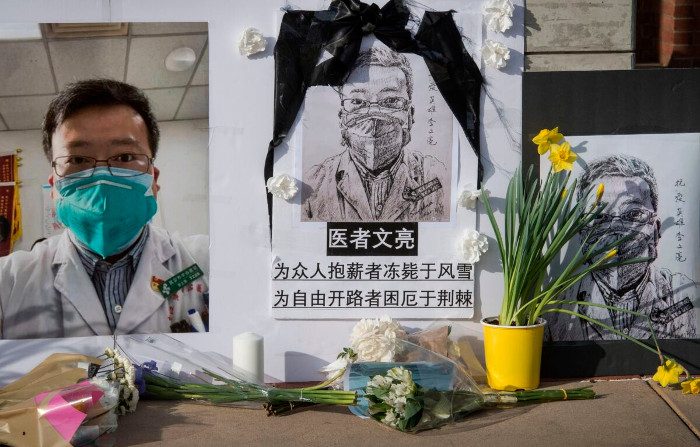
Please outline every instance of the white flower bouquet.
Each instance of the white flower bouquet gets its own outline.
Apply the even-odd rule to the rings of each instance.
[[[528,401],[543,402],[548,401],[590,399],[596,394],[588,388],[580,388],[565,390],[539,390],[512,392],[485,393],[474,387],[454,386],[446,391],[421,385],[414,380],[414,372],[403,366],[389,368],[384,375],[377,375],[371,378],[365,388],[365,397],[368,401],[368,413],[375,420],[404,432],[416,432],[436,428],[451,422],[459,421],[475,411]]]

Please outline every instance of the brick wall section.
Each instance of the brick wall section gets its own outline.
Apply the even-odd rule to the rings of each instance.
[[[683,68],[700,67],[700,0],[663,0],[657,1],[639,0],[637,14],[637,58],[638,63],[649,62],[658,62],[663,66]],[[657,60],[652,59],[654,44],[650,40],[653,35],[653,23],[654,17],[658,17],[657,46]]]
[[[669,66],[674,67],[700,67],[700,0],[675,0],[675,7],[673,13],[674,24],[673,35],[673,52],[669,62]]]

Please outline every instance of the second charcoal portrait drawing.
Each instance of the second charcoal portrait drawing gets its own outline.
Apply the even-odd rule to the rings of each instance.
[[[587,149],[595,156],[582,170],[579,176],[578,193],[581,198],[583,192],[601,183],[605,186],[602,202],[607,203],[607,208],[580,236],[586,250],[591,249],[595,243],[603,244],[620,241],[618,248],[622,260],[647,259],[644,261],[597,271],[585,278],[568,292],[567,300],[590,303],[624,309],[628,312],[579,304],[575,310],[606,324],[627,335],[640,339],[651,338],[651,327],[658,338],[693,338],[697,336],[697,319],[695,305],[698,287],[690,260],[697,256],[697,240],[686,230],[697,204],[697,190],[689,188],[692,175],[684,169],[667,170],[663,163],[657,163],[652,167],[651,152],[643,149],[653,144],[654,137],[647,137],[647,141],[634,146],[635,151],[611,153],[604,149],[614,145],[597,144],[597,139],[587,144]],[[585,321],[562,314],[549,314],[551,339],[560,341],[618,339],[622,337]],[[692,136],[684,137],[692,144]]]

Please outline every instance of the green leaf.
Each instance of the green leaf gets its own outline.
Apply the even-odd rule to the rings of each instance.
[[[408,398],[405,408],[405,417],[410,418],[414,415],[420,412],[423,408],[421,404],[417,399],[413,398]]]

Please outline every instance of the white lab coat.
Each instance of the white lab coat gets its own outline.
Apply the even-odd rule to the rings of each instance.
[[[31,252],[20,251],[0,259],[0,338],[9,339],[112,335],[101,302],[66,231],[36,245]],[[118,334],[171,332],[170,325],[185,319],[189,309],[194,308],[201,313],[204,306],[203,293],[208,293],[208,236],[198,236],[182,239],[152,225],[115,331]],[[152,280],[167,280],[196,262],[205,274],[190,285],[185,287],[167,300],[152,287]]]

